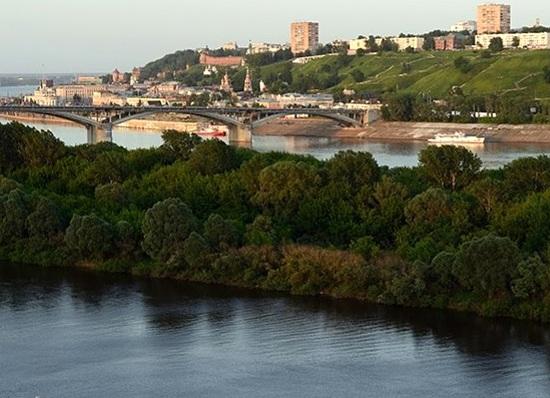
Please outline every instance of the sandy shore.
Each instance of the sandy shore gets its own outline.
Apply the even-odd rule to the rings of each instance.
[[[363,128],[343,128],[330,121],[318,119],[311,119],[307,120],[285,121],[276,121],[265,125],[253,132],[258,135],[299,136],[304,136],[332,138],[353,139],[404,141],[425,141],[439,133],[454,133],[458,131],[485,137],[488,142],[533,143],[550,143],[550,125],[498,125],[476,124],[440,123],[421,123],[387,122],[380,121]]]

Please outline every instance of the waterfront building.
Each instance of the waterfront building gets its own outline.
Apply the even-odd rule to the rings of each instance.
[[[471,33],[477,30],[477,22],[472,20],[467,20],[469,21],[462,21],[458,22],[450,27],[450,31],[453,32],[462,32],[467,31]]]
[[[409,37],[403,36],[405,37],[390,37],[385,40],[390,40],[397,45],[400,51],[404,51],[408,48],[412,48],[413,50],[418,51],[422,50],[425,40],[423,37],[415,37],[413,36]],[[376,38],[377,45],[381,45],[384,38]]]
[[[39,87],[35,90],[33,95],[23,97],[25,102],[35,104],[41,106],[59,106],[60,104],[55,90],[52,86],[48,86],[45,81],[41,81]]]
[[[106,91],[95,91],[92,96],[92,106],[108,106],[113,105],[124,106],[126,103],[126,99],[116,94]]]
[[[103,84],[99,85],[74,85],[62,85],[55,87],[55,91],[59,101],[61,104],[72,102],[75,98],[79,98],[82,102],[91,102],[93,97],[94,92],[108,91],[108,86]]]
[[[475,40],[477,48],[488,48],[492,39],[495,38],[501,38],[505,48],[513,48],[515,39],[516,37],[519,43],[518,48],[533,49],[550,49],[550,32],[542,32],[538,33],[518,33],[496,34],[490,34],[476,35]]]
[[[315,22],[295,22],[291,24],[290,33],[291,53],[298,54],[308,51],[314,52],[319,47],[319,23]]]
[[[483,4],[478,6],[477,11],[477,34],[504,33],[508,33],[511,29],[511,6],[503,4]]]
[[[214,66],[219,67],[238,67],[244,65],[244,58],[239,56],[230,56],[216,57],[210,55],[205,51],[200,54],[199,61],[201,65],[212,67]]]
[[[146,97],[128,97],[126,100],[127,104],[130,106],[140,107],[145,106],[163,106],[168,105],[168,100],[164,98]]]

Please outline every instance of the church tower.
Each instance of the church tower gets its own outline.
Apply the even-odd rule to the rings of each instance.
[[[245,76],[244,86],[244,90],[242,90],[246,93],[252,93],[253,91],[252,81],[249,68],[247,68],[246,77]]]
[[[223,78],[222,79],[220,86],[220,88],[222,91],[230,93],[234,91],[233,90],[231,80],[227,72],[226,72]]]

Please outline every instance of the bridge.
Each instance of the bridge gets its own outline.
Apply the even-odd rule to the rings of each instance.
[[[82,125],[86,128],[88,143],[112,142],[112,128],[128,121],[161,114],[183,114],[213,121],[227,126],[229,131],[228,138],[230,142],[251,142],[254,129],[273,120],[284,116],[299,115],[315,116],[332,120],[349,127],[361,127],[370,122],[370,112],[361,110],[354,110],[337,108],[325,109],[303,107],[279,109],[251,108],[224,108],[157,106],[138,107],[126,106],[40,106],[18,105],[5,105],[0,107],[0,114],[17,114],[21,113],[45,115],[63,119]]]

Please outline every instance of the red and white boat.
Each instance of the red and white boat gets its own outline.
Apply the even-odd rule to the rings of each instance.
[[[194,134],[196,134],[201,137],[210,138],[217,138],[226,137],[227,133],[227,132],[221,129],[214,127],[207,127],[209,128],[199,130]]]

